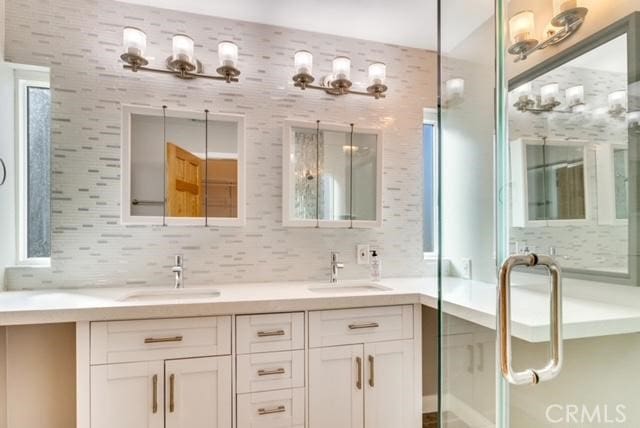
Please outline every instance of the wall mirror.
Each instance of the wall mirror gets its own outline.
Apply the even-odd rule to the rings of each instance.
[[[637,52],[638,42],[635,38],[636,17],[632,15],[518,76],[511,81],[509,98],[510,168],[511,181],[510,196],[510,239],[512,252],[537,252],[554,256],[568,276],[619,283],[635,283],[638,276],[638,226],[633,207],[637,205],[638,183],[633,171],[637,171],[638,147],[638,120],[640,107],[632,85],[639,75],[635,61],[627,59],[628,53]]]
[[[382,227],[382,135],[381,130],[322,123],[287,121],[284,128],[283,179],[283,225],[293,227],[344,227],[365,228]]]
[[[239,226],[244,224],[244,119],[239,116],[143,107],[123,106],[122,179],[122,223],[129,224]]]

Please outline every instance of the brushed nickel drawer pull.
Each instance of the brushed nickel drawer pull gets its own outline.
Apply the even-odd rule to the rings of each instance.
[[[362,390],[362,361],[361,357],[356,357],[357,375],[356,386],[358,390]]]
[[[156,374],[157,375],[153,375],[152,382],[153,387],[152,400],[152,411],[154,414],[157,413],[158,409],[157,393],[158,391],[158,375]]]
[[[169,410],[171,413],[174,412],[175,408],[174,392],[175,386],[175,375],[171,373],[169,380],[170,385],[169,392]]]
[[[370,388],[375,386],[375,377],[374,356],[370,355],[368,356],[370,371],[369,384]]]
[[[278,368],[276,369],[270,369],[272,370],[262,369],[258,370],[258,376],[263,376],[274,375],[285,374],[285,369],[283,368]]]
[[[174,342],[180,342],[183,340],[183,336],[172,336],[172,337],[150,338],[145,338],[144,343],[147,344],[159,343]]]
[[[257,334],[258,337],[266,337],[279,336],[283,336],[285,335],[285,331],[281,329],[277,329],[279,330],[258,331]]]
[[[379,327],[379,323],[375,322],[371,322],[369,323],[355,324],[351,324],[348,326],[350,330],[364,329],[373,328],[377,328]]]
[[[272,408],[259,408],[258,410],[258,414],[261,415],[266,415],[286,412],[286,407],[283,405],[282,405]]]

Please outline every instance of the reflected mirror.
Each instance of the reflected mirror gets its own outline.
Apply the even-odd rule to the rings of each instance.
[[[349,126],[327,125],[312,123],[288,122],[285,126],[284,202],[284,224],[288,226],[311,227],[321,226],[328,227],[379,227],[381,223],[381,174],[382,162],[379,154],[382,141],[381,132],[377,130],[354,128],[353,134]]]
[[[535,252],[554,256],[566,272],[594,276],[624,276],[629,274],[630,241],[628,220],[629,204],[629,128],[627,122],[627,33],[591,45],[592,49],[566,60],[559,59],[533,71],[531,77],[520,76],[511,84],[509,117],[511,193],[511,223],[510,236],[512,253]]]
[[[142,108],[125,106],[123,110],[124,119],[123,166],[123,223],[137,223],[201,225],[240,225],[243,221],[243,118],[236,116]]]

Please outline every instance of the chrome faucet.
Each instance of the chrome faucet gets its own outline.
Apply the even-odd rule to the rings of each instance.
[[[183,288],[183,271],[184,273],[183,264],[183,257],[180,255],[176,255],[175,258],[175,264],[172,268],[172,271],[175,275],[175,287],[176,289]]]
[[[338,261],[338,253],[336,252],[331,252],[331,272],[330,283],[334,283],[333,284],[337,283],[338,279],[338,270],[344,268],[344,264]]]

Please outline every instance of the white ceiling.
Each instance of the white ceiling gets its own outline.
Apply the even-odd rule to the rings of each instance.
[[[573,60],[566,64],[568,66],[610,72],[627,73],[627,36],[625,34],[602,45]]]
[[[405,46],[433,50],[437,50],[437,0],[122,0],[128,3],[139,4],[200,14],[298,29]],[[456,37],[447,37],[443,48],[448,51],[480,25],[492,14],[492,7],[485,14],[477,13],[458,14],[466,0],[446,0],[444,6],[443,21],[458,28],[460,32],[447,28],[447,34],[456,34]],[[451,19],[446,18],[448,12],[452,15]]]

